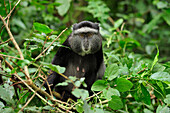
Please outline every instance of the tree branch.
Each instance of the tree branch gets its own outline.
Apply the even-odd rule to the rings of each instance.
[[[3,24],[4,24],[7,31],[10,37],[10,38],[13,43],[15,47],[19,53],[21,60],[24,60],[24,58],[20,48],[14,38],[7,24],[1,15],[0,14],[0,18],[3,22]],[[26,78],[29,79],[30,79],[29,72],[28,71],[28,67],[26,66],[24,66],[24,69],[26,74]]]
[[[57,37],[57,38],[52,41],[48,47],[35,58],[35,60],[39,59],[42,55],[43,54],[47,51],[52,44],[64,33],[68,28],[65,28]]]

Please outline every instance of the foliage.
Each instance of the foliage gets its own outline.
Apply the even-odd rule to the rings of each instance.
[[[53,112],[57,111],[62,112],[69,111],[73,111],[89,113],[122,112],[138,113],[142,112],[147,113],[161,113],[169,113],[170,101],[170,49],[168,48],[170,43],[170,34],[169,30],[170,24],[170,4],[164,0],[146,0],[142,1],[136,0],[132,1],[128,0],[124,1],[98,0],[75,1],[71,0],[55,0],[51,1],[45,0],[26,0],[20,2],[16,7],[9,20],[10,29],[20,47],[24,57],[24,60],[19,59],[20,57],[12,42],[8,40],[9,36],[7,31],[4,27],[2,21],[0,21],[1,28],[0,35],[0,74],[3,79],[3,83],[0,87],[0,112],[17,112],[23,109],[23,112],[43,112],[48,111]],[[67,105],[58,102],[57,106],[49,106],[53,102],[47,99],[49,105],[41,98],[34,95],[34,93],[19,80],[13,76],[17,73],[24,81],[28,80],[24,71],[24,66],[28,66],[28,70],[31,79],[35,85],[43,90],[46,90],[42,85],[44,80],[50,69],[59,73],[63,73],[65,69],[61,67],[50,64],[53,57],[57,50],[71,32],[70,26],[76,22],[82,21],[83,20],[88,20],[100,23],[100,30],[103,37],[103,44],[104,58],[106,66],[106,70],[102,80],[97,80],[93,85],[91,89],[94,94],[92,97],[89,97],[90,92],[84,89],[75,88],[72,94],[79,98],[76,102],[68,102]],[[11,1],[5,0],[0,2],[1,9],[0,14],[4,19],[14,6],[17,1]],[[84,82],[84,78],[79,79],[75,77],[69,77],[65,82],[57,84],[56,87],[68,85],[68,83],[74,82],[75,87],[79,87],[81,84],[86,87]],[[53,42],[64,28],[69,27],[69,29],[60,36],[57,41]],[[44,51],[49,46],[48,50],[37,59],[37,56]],[[9,68],[6,62],[9,62],[13,69]]]

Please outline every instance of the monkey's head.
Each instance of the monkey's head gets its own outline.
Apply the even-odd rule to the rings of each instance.
[[[82,56],[89,54],[93,54],[100,50],[100,49],[102,45],[102,38],[100,33],[99,32],[99,25],[97,23],[93,23],[89,21],[82,21],[82,22],[74,24],[73,27],[73,32],[72,32],[70,37],[69,39],[69,43],[71,47],[72,50],[76,53]]]

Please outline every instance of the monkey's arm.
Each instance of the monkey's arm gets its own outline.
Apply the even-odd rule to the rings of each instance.
[[[57,52],[52,61],[52,64],[57,65],[64,67],[66,67],[68,63],[68,59],[70,56],[71,50],[69,49],[70,47],[68,40],[68,37],[67,39],[62,45],[65,47],[60,47]]]
[[[102,79],[102,78],[104,75],[106,67],[104,63],[103,54],[102,47],[99,52],[97,52],[96,56],[97,54],[96,58],[97,56],[97,68],[98,66],[97,70],[98,68],[97,75],[97,79]]]
[[[52,61],[52,64],[61,66],[62,67],[66,67],[68,63],[68,59],[70,56],[70,51],[69,46],[68,39],[61,45],[65,46],[67,47],[60,47],[54,57]],[[52,90],[56,84],[60,82],[61,82],[61,76],[57,73],[53,71],[52,72],[50,69],[49,74],[47,78],[47,80],[51,88]],[[49,94],[49,89],[46,82],[45,82],[44,86],[46,87],[46,90]]]

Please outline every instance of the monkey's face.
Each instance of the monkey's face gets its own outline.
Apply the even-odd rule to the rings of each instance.
[[[100,49],[102,45],[102,39],[100,33],[96,32],[79,32],[77,33],[73,32],[70,37],[69,42],[72,50],[76,53],[82,56],[86,55],[87,54],[93,54],[100,50]]]

